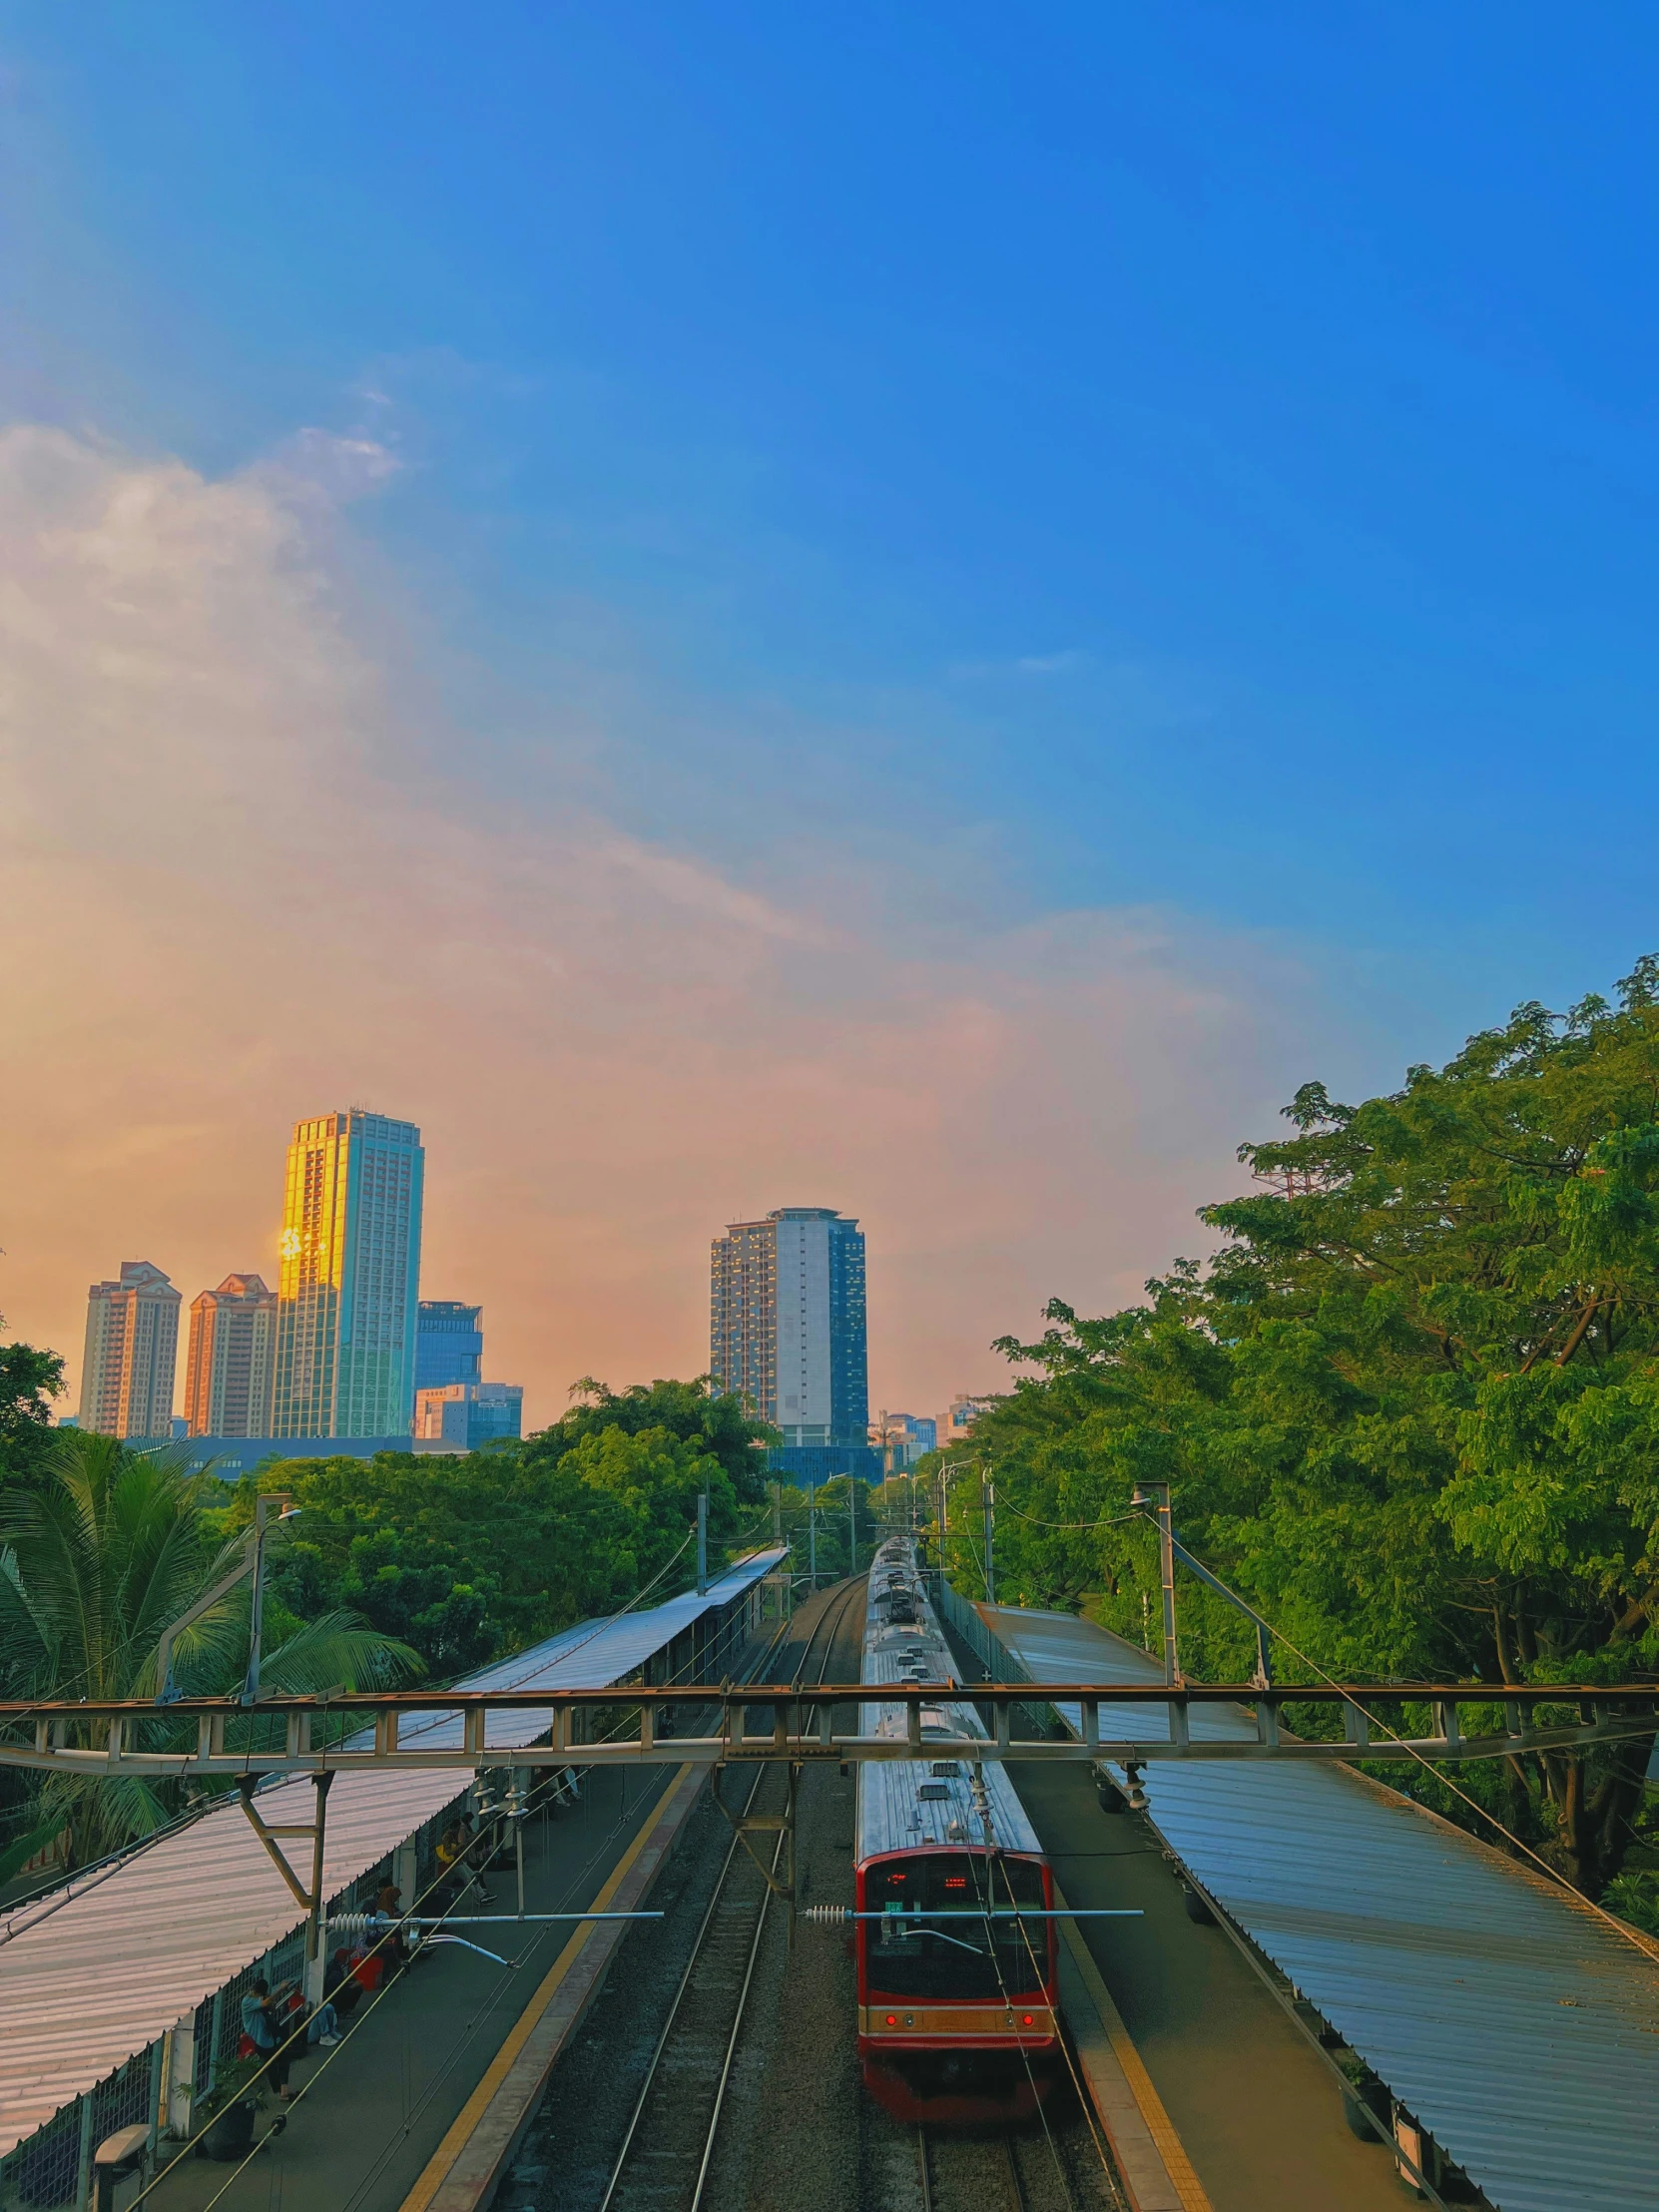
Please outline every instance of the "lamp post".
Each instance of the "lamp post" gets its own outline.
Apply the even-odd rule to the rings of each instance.
[[[244,1534],[245,1556],[189,1609],[162,1632],[157,1651],[158,1704],[172,1704],[181,1694],[172,1676],[172,1654],[178,1636],[209,1612],[250,1573],[254,1579],[249,1663],[240,1702],[247,1706],[256,1703],[259,1695],[264,1586],[265,1548],[270,1527],[295,1518],[300,1510],[286,1493],[256,1497],[254,1526]]]

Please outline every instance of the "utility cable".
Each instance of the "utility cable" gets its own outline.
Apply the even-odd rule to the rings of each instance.
[[[1571,1898],[1606,1923],[1610,1929],[1648,1958],[1659,1963],[1659,1944],[1614,1916],[1588,1897],[1468,1793],[1439,1770],[1432,1761],[1386,1722],[1373,1716],[1366,1706],[1270,1621],[1263,1621],[1272,1635],[1326,1684],[1340,1693],[1348,1703],[1378,1726],[1431,1776],[1490,1825],[1553,1882],[1566,1891]],[[1246,1602],[1216,1575],[1216,1585],[1243,1608]],[[1142,1512],[1138,1516],[1156,1529],[1154,1518]],[[1290,1692],[1294,1685],[1280,1686]]]

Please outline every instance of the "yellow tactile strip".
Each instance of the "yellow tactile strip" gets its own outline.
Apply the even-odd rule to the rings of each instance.
[[[1060,1922],[1064,1947],[1061,1959],[1062,2005],[1069,2015],[1078,2054],[1135,2212],[1214,2212],[1210,2201],[1075,1922]],[[1065,1900],[1057,1883],[1054,1887],[1054,1906],[1064,1912]],[[1088,2015],[1091,2008],[1098,2021],[1098,2030]],[[1074,1982],[1068,2004],[1066,1982]]]
[[[401,2212],[468,2212],[487,2203],[539,2102],[550,2069],[585,2011],[629,1924],[586,1924],[576,1929],[406,2198]],[[701,1788],[706,1769],[683,1765],[592,1903],[591,1911],[632,1910],[646,1894]]]

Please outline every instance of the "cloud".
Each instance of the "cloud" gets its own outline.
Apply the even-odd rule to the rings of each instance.
[[[829,1203],[860,1214],[870,1235],[873,1379],[878,1397],[926,1411],[953,1387],[995,1381],[989,1338],[1029,1326],[1049,1293],[1102,1307],[1195,1238],[1192,1205],[1232,1183],[1231,1148],[1277,1094],[1298,979],[1275,948],[1205,934],[1180,915],[1099,911],[1053,915],[1012,930],[903,935],[847,851],[800,860],[785,887],[628,834],[591,812],[476,798],[474,730],[413,725],[448,686],[424,682],[425,611],[352,554],[346,506],[396,463],[372,441],[305,438],[225,479],[57,431],[17,426],[0,437],[0,653],[7,671],[0,773],[0,916],[5,958],[0,1301],[18,1334],[79,1354],[86,1283],[141,1255],[168,1269],[188,1298],[238,1267],[273,1272],[285,1138],[293,1119],[359,1100],[420,1121],[428,1149],[427,1295],[483,1299],[492,1376],[526,1382],[536,1418],[553,1414],[571,1378],[696,1372],[705,1362],[707,1240],[728,1220],[784,1203]]]
[[[1088,665],[1091,656],[1081,649],[1068,649],[1052,653],[1025,655],[1006,660],[978,661],[953,664],[947,672],[950,679],[960,681],[1030,677],[1043,677],[1074,672]]]

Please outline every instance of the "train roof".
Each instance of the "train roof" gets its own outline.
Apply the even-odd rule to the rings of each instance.
[[[971,1768],[955,1757],[937,1760],[863,1761],[858,1766],[855,1854],[858,1862],[886,1853],[929,1848],[983,1848],[985,1839],[982,1816],[974,1801]],[[860,1679],[870,1686],[918,1679],[955,1681],[956,1664],[916,1569],[913,1544],[894,1538],[881,1547],[871,1568]],[[1006,1851],[1041,1857],[1041,1844],[1000,1763],[992,1761],[980,1769],[993,1844]],[[943,1701],[922,1711],[923,1738],[932,1730],[942,1736],[985,1735],[971,1702]],[[905,1706],[871,1701],[860,1708],[860,1734],[902,1739],[907,1727]],[[889,1620],[896,1599],[899,1612],[913,1612],[913,1620]]]

